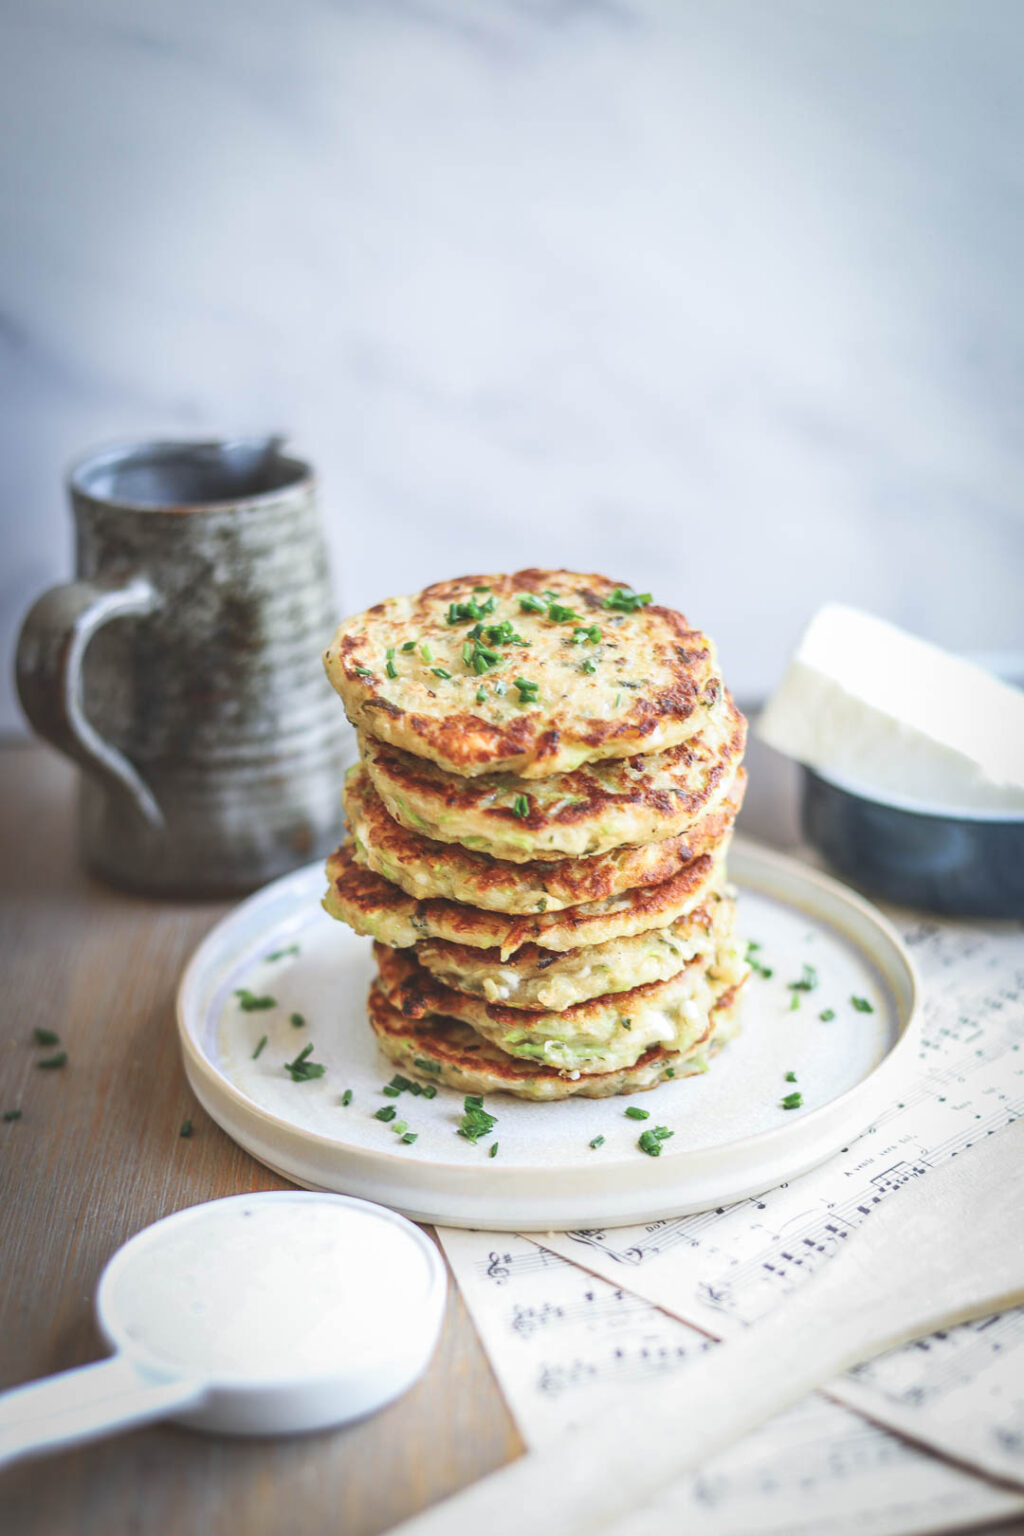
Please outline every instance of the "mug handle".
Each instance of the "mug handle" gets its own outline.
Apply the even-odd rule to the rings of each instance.
[[[19,635],[16,664],[17,684],[21,703],[34,730],[98,779],[126,793],[145,821],[156,830],[164,827],[164,817],[155,799],[133,764],[118,750],[103,739],[85,717],[81,668],[90,640],[103,625],[120,616],[150,614],[159,607],[159,597],[148,580],[140,575],[75,582],[57,586],[44,593],[28,612]]]

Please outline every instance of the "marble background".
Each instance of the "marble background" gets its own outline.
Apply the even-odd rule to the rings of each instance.
[[[9,656],[20,615],[36,591],[70,571],[71,539],[60,474],[69,456],[107,439],[285,428],[320,467],[341,602],[346,610],[447,574],[539,563],[606,569],[679,605],[718,638],[733,691],[748,699],[769,689],[805,619],[828,596],[855,601],[955,648],[1020,647],[1024,559],[1024,302],[1024,7],[1015,0],[251,0],[3,0],[0,57],[0,386],[2,390],[0,642]],[[19,722],[5,664],[0,728]]]

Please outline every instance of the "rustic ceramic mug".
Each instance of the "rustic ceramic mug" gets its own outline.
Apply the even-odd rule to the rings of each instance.
[[[336,699],[324,678],[320,656],[332,633],[335,615],[311,468],[283,452],[280,439],[242,439],[228,442],[153,442],[106,449],[73,465],[68,480],[77,533],[77,580],[44,593],[27,615],[18,643],[17,668],[20,698],[33,728],[81,765],[80,840],[86,867],[112,882],[155,893],[210,894],[247,890],[331,848],[338,839],[346,728]]]

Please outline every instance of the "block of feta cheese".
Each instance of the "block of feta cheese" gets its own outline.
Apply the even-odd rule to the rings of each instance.
[[[975,665],[911,635],[884,620],[845,605],[828,604],[819,611],[807,629],[780,685],[763,711],[755,730],[765,742],[842,786],[870,797],[923,810],[985,814],[1024,812],[1024,692]]]

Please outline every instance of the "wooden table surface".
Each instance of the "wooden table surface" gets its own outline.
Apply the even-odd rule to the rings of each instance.
[[[19,1108],[22,1118],[0,1125],[0,1252],[3,1256],[0,1388],[95,1360],[105,1351],[91,1316],[93,1291],[106,1259],[131,1233],[178,1208],[228,1194],[289,1186],[233,1144],[200,1110],[185,1082],[176,1041],[173,999],[180,970],[194,946],[225,908],[218,904],[159,903],[112,892],[82,875],[75,854],[72,770],[46,748],[0,747],[0,877],[5,1023],[0,1073],[0,1112]],[[328,1531],[370,1536],[520,1454],[521,1443],[463,1305],[452,1286],[441,1345],[426,1375],[406,1397],[360,1425],[285,1442],[231,1441],[159,1425],[6,1471],[0,1491],[0,1530],[23,1536],[109,1536],[151,1532],[167,1536],[316,1536]],[[743,817],[748,830],[785,834],[795,823],[765,774]],[[32,1028],[55,1029],[69,1057],[63,1070],[39,1071]],[[195,1122],[191,1140],[178,1135],[186,1116]]]

